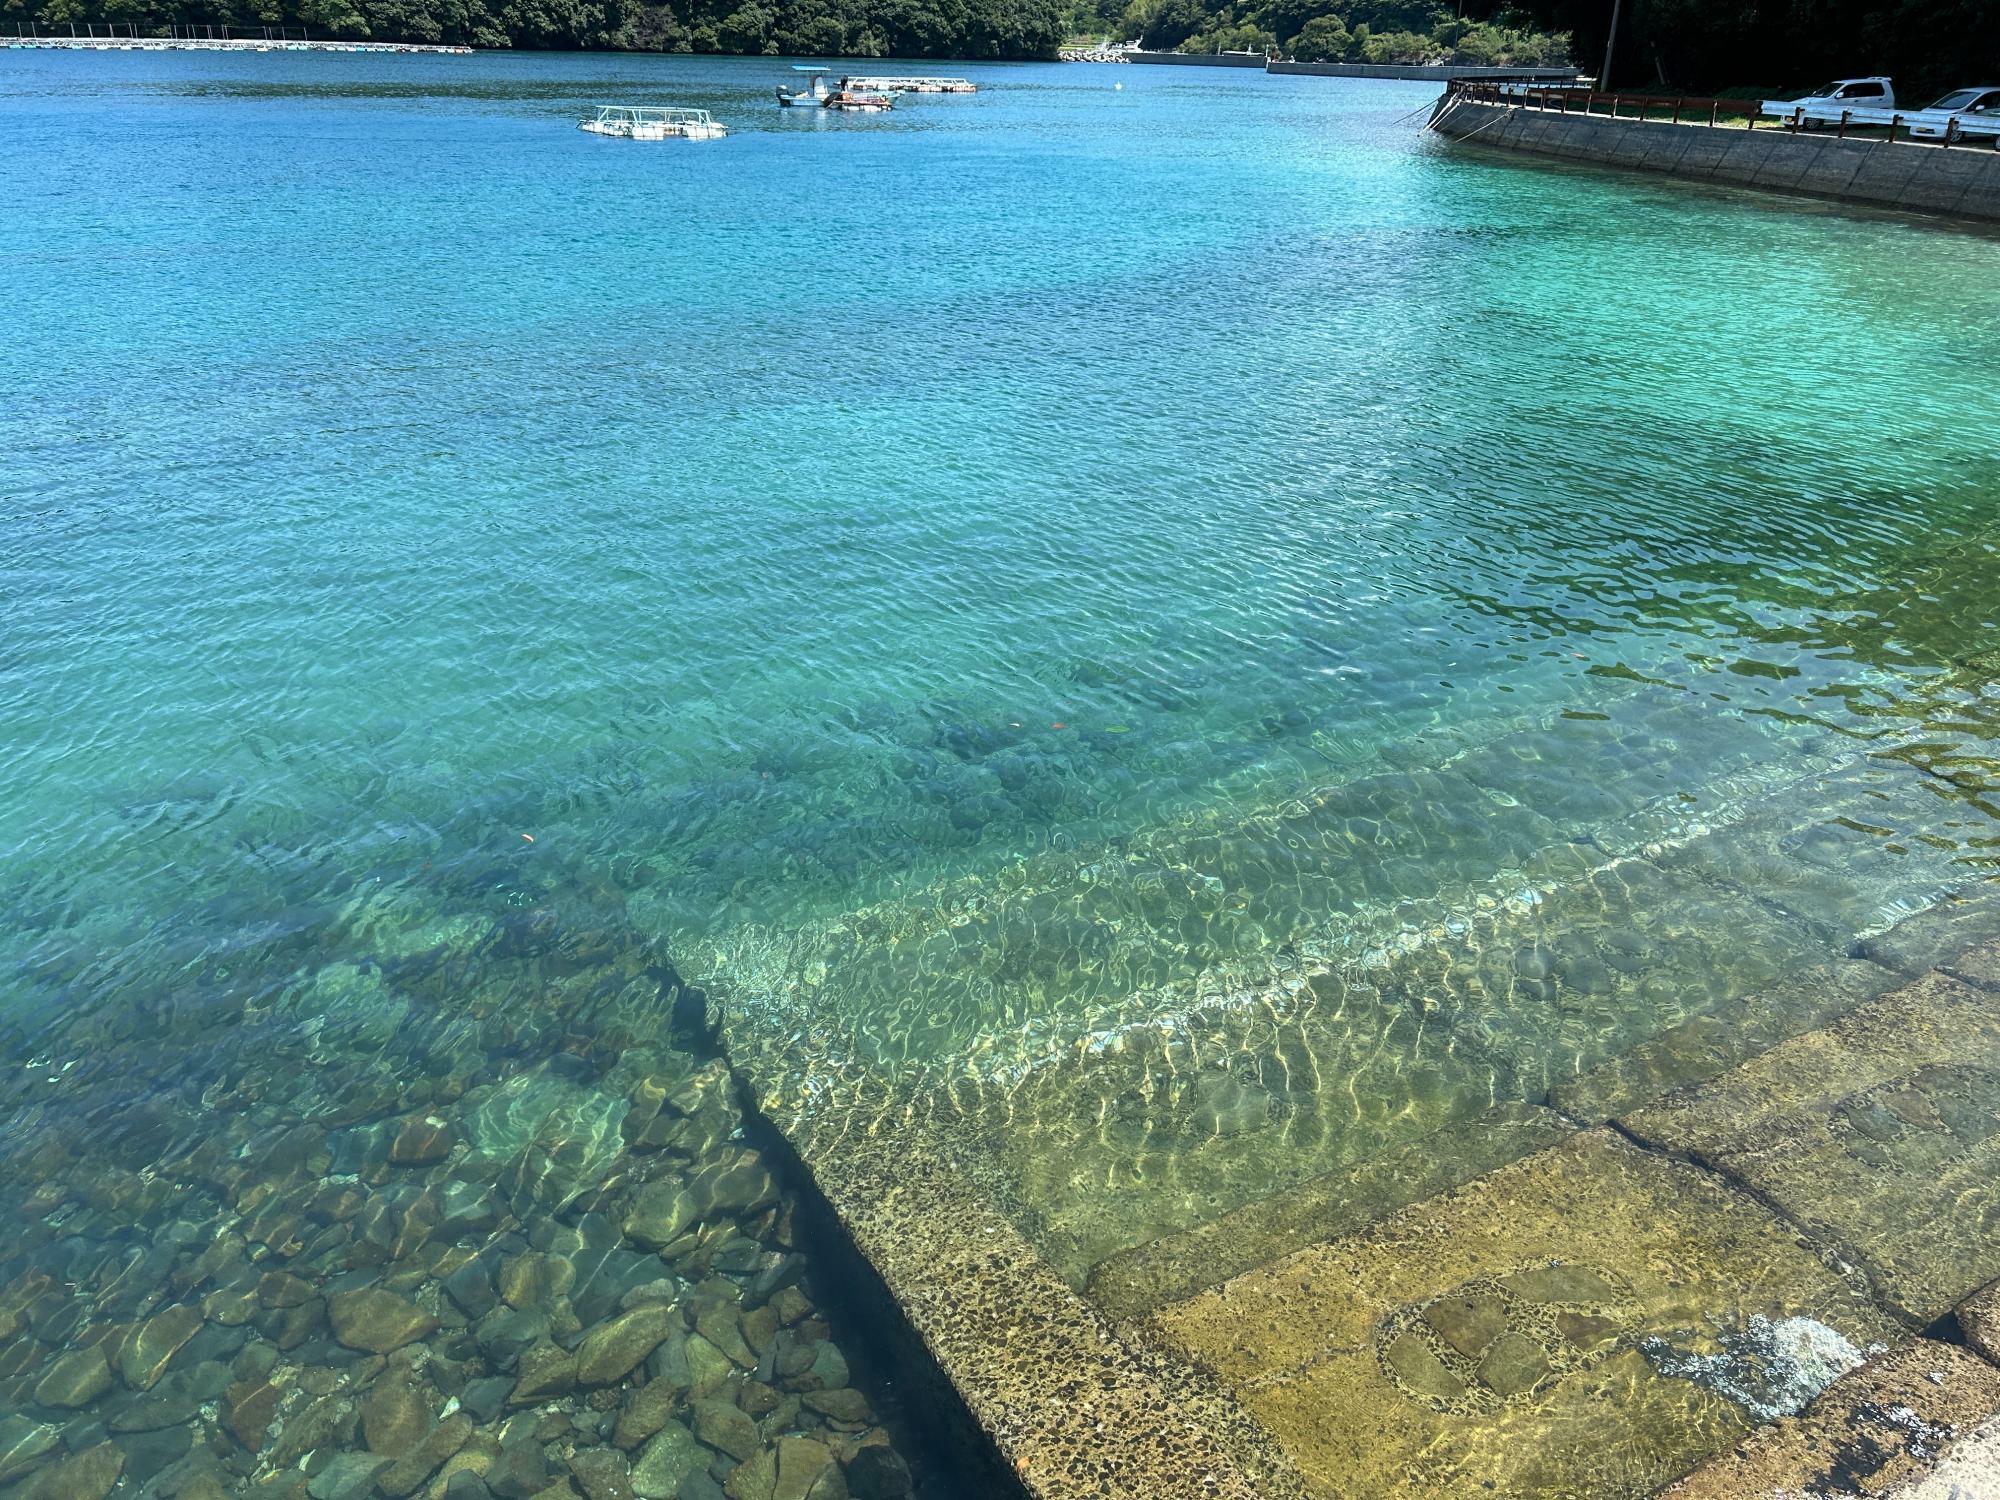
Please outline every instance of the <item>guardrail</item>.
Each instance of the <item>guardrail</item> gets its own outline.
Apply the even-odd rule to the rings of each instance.
[[[1447,84],[1446,97],[1612,118],[1664,120],[1715,127],[1734,123],[1740,115],[1745,129],[1754,129],[1764,112],[1761,101],[1751,100],[1602,92],[1596,90],[1482,80],[1455,80]],[[1788,132],[1796,133],[1818,123],[1834,130],[1837,139],[1846,139],[1850,125],[1878,127],[1879,120],[1853,120],[1853,111],[1843,110],[1837,122],[1809,117],[1802,106],[1787,116],[1774,116]],[[1965,145],[1969,138],[1962,135],[1956,116],[1946,122],[1945,134],[1934,142],[1941,150]],[[1906,123],[1906,115],[1895,112],[1887,123],[1887,141],[1895,142]],[[1991,148],[2000,152],[2000,135],[1994,136]]]
[[[1761,112],[1757,101],[1627,93],[1481,80],[1457,80],[1447,86],[1447,95],[1469,100],[1554,110],[1560,113],[1635,119],[1666,119],[1672,122],[1722,126],[1725,115],[1733,125],[1737,116],[1746,116],[1745,128],[1753,128]]]

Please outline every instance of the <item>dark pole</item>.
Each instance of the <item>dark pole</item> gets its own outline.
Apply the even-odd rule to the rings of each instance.
[[[1622,0],[1613,0],[1613,5],[1610,29],[1608,34],[1603,65],[1598,83],[1599,91],[1608,88],[1620,15]]]

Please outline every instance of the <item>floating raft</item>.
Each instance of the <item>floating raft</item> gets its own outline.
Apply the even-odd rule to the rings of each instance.
[[[870,93],[915,93],[970,94],[977,92],[977,86],[967,79],[947,77],[909,76],[856,76],[842,79],[842,87],[848,90]]]

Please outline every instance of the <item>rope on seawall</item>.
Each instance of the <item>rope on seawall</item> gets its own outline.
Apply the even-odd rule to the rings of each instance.
[[[1490,120],[1461,136],[1453,136],[1452,139],[1462,142],[1469,140],[1507,119],[1511,111],[1511,107],[1499,106],[1500,111]],[[1464,101],[1461,99],[1452,101],[1448,108],[1431,123],[1428,128],[1436,130],[1440,124],[1463,105]]]

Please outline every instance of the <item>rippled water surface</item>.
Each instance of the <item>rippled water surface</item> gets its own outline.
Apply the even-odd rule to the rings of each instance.
[[[645,1126],[616,1119],[696,1064],[667,1050],[673,1000],[692,979],[825,1059],[972,1090],[1046,1248],[1066,1269],[1497,1101],[1521,1100],[1996,868],[2000,242],[1885,217],[1456,153],[1420,132],[1425,86],[1095,66],[979,68],[976,98],[917,98],[874,120],[777,111],[778,62],[647,58],[13,55],[0,59],[0,315],[0,1017],[13,1196],[47,1221],[11,1271],[81,1285],[134,1254],[122,1173],[200,1184],[200,1236],[246,1212],[238,1159],[306,1126],[275,1178],[296,1195],[375,1160],[355,1141],[397,1110],[452,1105],[453,1153],[528,1226],[626,1214]],[[604,142],[570,128],[586,104],[691,103],[732,126],[718,144]],[[328,1286],[412,1252],[393,1236],[366,1256],[307,1246]],[[1122,1055],[1118,1097],[1073,1064]],[[49,1313],[37,1360],[78,1331]],[[737,1203],[745,1244],[777,1233]]]

